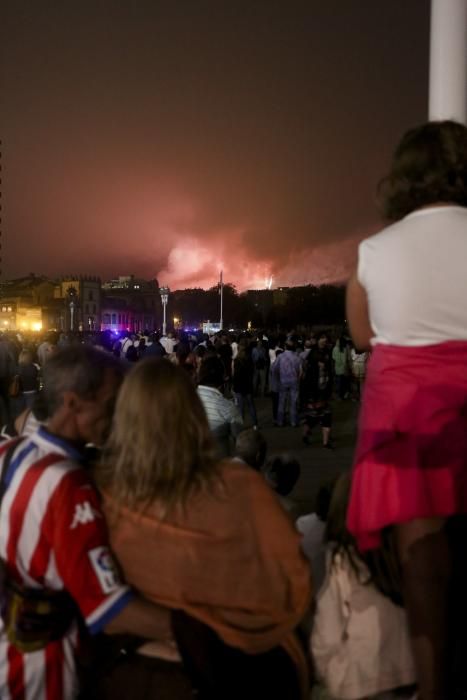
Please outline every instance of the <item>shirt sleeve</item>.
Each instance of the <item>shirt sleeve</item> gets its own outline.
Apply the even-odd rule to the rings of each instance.
[[[110,549],[106,522],[101,509],[99,496],[83,469],[76,469],[69,472],[60,482],[51,499],[52,530],[49,534],[51,539],[56,569],[64,587],[70,594],[78,605],[89,631],[93,634],[98,632],[126,606],[133,596],[128,586],[123,584],[120,575],[118,565]]]

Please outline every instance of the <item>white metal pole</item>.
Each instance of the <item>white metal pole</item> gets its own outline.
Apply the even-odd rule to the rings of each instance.
[[[429,97],[429,120],[435,120],[451,119],[465,124],[467,120],[467,0],[432,0],[431,5],[430,64]]]
[[[162,305],[163,307],[163,318],[162,333],[164,337],[166,334],[166,308],[170,291],[168,287],[163,287],[159,290],[160,292]]]
[[[220,276],[220,330],[223,330],[223,272],[221,269]]]

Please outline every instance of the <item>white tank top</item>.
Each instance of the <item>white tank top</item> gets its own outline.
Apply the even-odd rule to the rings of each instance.
[[[456,206],[441,206],[418,210],[373,236],[362,241],[359,247],[358,278],[368,295],[370,320],[374,333],[372,344],[380,343],[407,346],[422,346],[452,340],[467,340],[467,208]]]

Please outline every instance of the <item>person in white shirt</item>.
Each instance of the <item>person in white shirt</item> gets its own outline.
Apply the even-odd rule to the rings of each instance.
[[[207,416],[210,429],[216,443],[219,458],[231,456],[233,452],[235,439],[243,428],[243,420],[234,402],[223,397],[221,390],[224,382],[225,373],[223,361],[217,356],[208,356],[202,361],[199,371],[199,379],[198,394],[203,404]]]
[[[465,668],[454,661],[467,658],[463,609],[467,576],[464,547],[467,518],[467,441],[466,418],[467,394],[467,126],[453,121],[432,121],[407,131],[395,150],[389,174],[380,185],[382,210],[388,226],[359,244],[357,269],[349,281],[347,292],[347,317],[356,348],[373,351],[368,362],[354,461],[352,490],[346,521],[360,551],[377,550],[382,545],[384,534],[391,528],[402,574],[402,584],[410,622],[421,697],[425,700],[450,700],[467,695]]]
[[[335,484],[335,480],[330,480],[319,488],[316,498],[315,511],[299,517],[296,522],[296,526],[298,530],[303,536],[301,545],[303,552],[310,563],[310,565],[315,592],[318,592],[324,580],[325,574],[325,545],[324,538],[329,508],[333,489]]]
[[[122,359],[126,359],[126,354],[129,348],[134,345],[135,337],[137,337],[133,334],[126,334],[126,336],[122,339],[120,349],[120,358]]]
[[[176,340],[173,337],[173,333],[169,332],[160,338],[160,342],[163,347],[168,355],[172,355],[174,351],[174,348],[176,344]]]

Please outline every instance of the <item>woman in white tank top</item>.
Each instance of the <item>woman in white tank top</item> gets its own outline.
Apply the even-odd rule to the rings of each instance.
[[[454,523],[465,521],[467,512],[467,128],[462,125],[449,121],[428,123],[407,133],[395,151],[391,171],[381,186],[384,215],[391,225],[360,244],[358,267],[348,283],[347,316],[356,347],[363,350],[373,347],[364,391],[347,524],[362,551],[381,547],[381,535],[389,532],[396,545],[400,567],[402,591],[410,623],[421,698],[425,700],[452,700],[461,696],[452,682],[456,675],[451,661],[462,654],[452,646],[458,636],[465,637],[467,606],[465,592],[457,598],[452,588],[462,589],[464,558],[451,555]],[[455,616],[460,634],[450,625]],[[465,671],[459,674],[465,684]],[[456,565],[455,577],[450,573]]]

